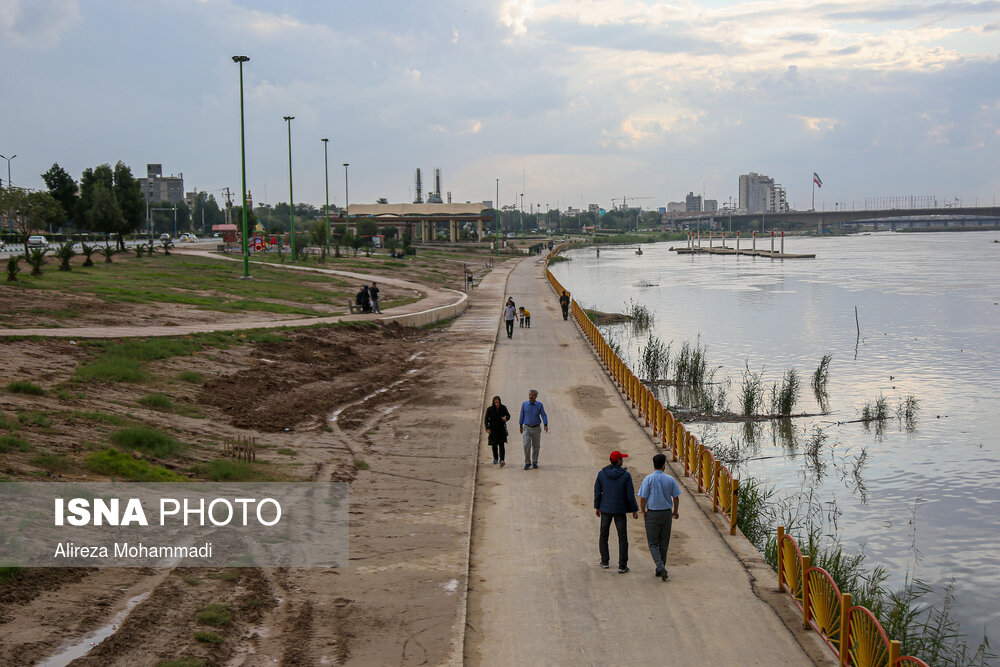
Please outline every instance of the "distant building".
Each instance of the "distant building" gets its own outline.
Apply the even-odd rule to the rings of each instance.
[[[146,202],[162,202],[179,203],[184,200],[183,174],[163,177],[161,164],[147,164],[147,177],[138,179]]]
[[[685,212],[695,212],[702,211],[702,198],[699,194],[695,196],[693,192],[689,192],[685,200]]]
[[[713,199],[704,199],[704,205],[703,210],[707,212],[717,212],[719,209],[718,205],[718,201]]]
[[[601,209],[599,204],[593,204],[593,203],[588,205],[588,212],[596,214],[599,214]]]
[[[749,214],[786,212],[789,210],[786,191],[780,184],[776,184],[773,178],[754,172],[739,176],[739,200],[738,207]]]
[[[667,207],[667,213],[686,212],[686,202],[668,202]]]

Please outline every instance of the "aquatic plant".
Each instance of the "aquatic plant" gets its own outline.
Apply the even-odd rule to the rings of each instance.
[[[714,370],[710,372],[708,368],[706,347],[701,344],[699,337],[694,345],[684,341],[674,364],[674,376],[677,383],[693,386],[697,386],[709,382],[714,375]]]
[[[740,400],[741,414],[745,416],[751,416],[757,414],[762,404],[763,395],[762,372],[751,372],[747,360],[742,377],[740,395]]]
[[[650,332],[645,348],[640,351],[640,374],[651,382],[656,382],[666,378],[669,372],[670,362],[670,344],[666,344]]]
[[[641,333],[651,328],[655,319],[653,313],[645,306],[639,303],[634,300],[630,299],[625,305],[623,313],[629,318],[633,333]]]
[[[888,407],[887,400],[881,393],[874,401],[866,402],[863,407],[861,413],[861,420],[868,422],[872,421],[879,422],[885,421],[888,417]]]
[[[817,394],[825,393],[827,384],[829,377],[829,370],[832,359],[832,354],[825,354],[822,358],[817,368],[814,372],[811,383],[812,387]]]
[[[790,415],[798,398],[799,387],[800,383],[796,369],[790,369],[786,371],[780,384],[776,383],[772,385],[771,400],[771,413],[786,416]]]

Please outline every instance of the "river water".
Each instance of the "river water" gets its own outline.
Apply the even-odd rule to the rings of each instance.
[[[689,427],[704,443],[721,447],[737,444],[752,456],[742,473],[767,480],[783,498],[809,499],[825,518],[824,532],[837,535],[849,553],[865,552],[868,566],[885,565],[894,588],[913,576],[941,590],[953,579],[956,602],[955,616],[974,647],[984,630],[996,640],[1000,633],[1000,329],[1000,240],[1000,232],[883,233],[833,238],[787,238],[786,253],[816,253],[816,259],[775,260],[749,257],[677,255],[667,243],[645,245],[641,257],[628,247],[603,247],[598,258],[593,248],[568,251],[569,262],[554,264],[551,270],[581,304],[607,312],[621,312],[630,299],[654,312],[653,333],[677,352],[684,341],[703,344],[718,387],[727,389],[729,410],[737,412],[744,368],[761,372],[767,388],[793,367],[804,381],[794,413],[822,412],[809,380],[824,354],[832,354],[827,391],[828,414],[796,418],[784,430],[765,422],[749,433],[743,424],[695,423]],[[635,371],[647,334],[631,335],[626,326],[609,327],[605,333],[620,342]],[[844,421],[860,419],[862,407],[883,396],[893,416],[880,427]],[[909,395],[917,399],[919,409],[913,422],[895,418],[896,407]]]

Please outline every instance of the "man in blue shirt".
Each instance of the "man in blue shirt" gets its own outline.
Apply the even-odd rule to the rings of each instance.
[[[676,481],[664,472],[666,459],[665,454],[658,454],[653,457],[654,472],[643,479],[638,494],[640,498],[640,505],[644,518],[648,546],[656,567],[655,575],[664,581],[668,581],[668,573],[665,564],[671,534],[672,520],[679,517],[679,498],[681,491]]]
[[[519,419],[519,430],[522,435],[524,452],[525,470],[538,468],[538,458],[540,447],[540,437],[543,425],[546,433],[548,432],[547,416],[542,403],[537,400],[538,393],[536,389],[529,389],[529,400],[522,403]]]

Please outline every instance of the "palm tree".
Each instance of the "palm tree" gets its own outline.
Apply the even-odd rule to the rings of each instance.
[[[112,256],[118,252],[117,248],[113,248],[110,244],[106,243],[105,245],[100,248],[100,252],[105,258],[105,263],[112,263]]]
[[[85,257],[85,261],[82,266],[85,267],[90,267],[94,265],[92,258],[92,255],[100,249],[96,245],[92,246],[85,243],[81,243],[82,253]]]
[[[70,240],[65,240],[58,248],[55,253],[55,255],[61,262],[59,269],[61,271],[71,271],[70,260],[77,254],[73,247],[74,243]]]
[[[169,249],[175,246],[172,241],[168,239],[162,239],[161,242],[163,249],[165,255],[169,256],[170,254]]]
[[[19,263],[22,258],[22,255],[12,255],[8,257],[6,268],[7,274],[7,282],[17,281],[17,275],[20,271]]]
[[[24,258],[32,268],[30,275],[35,276],[41,275],[41,268],[45,263],[45,256],[49,253],[49,248],[33,248],[28,254],[24,255]]]

